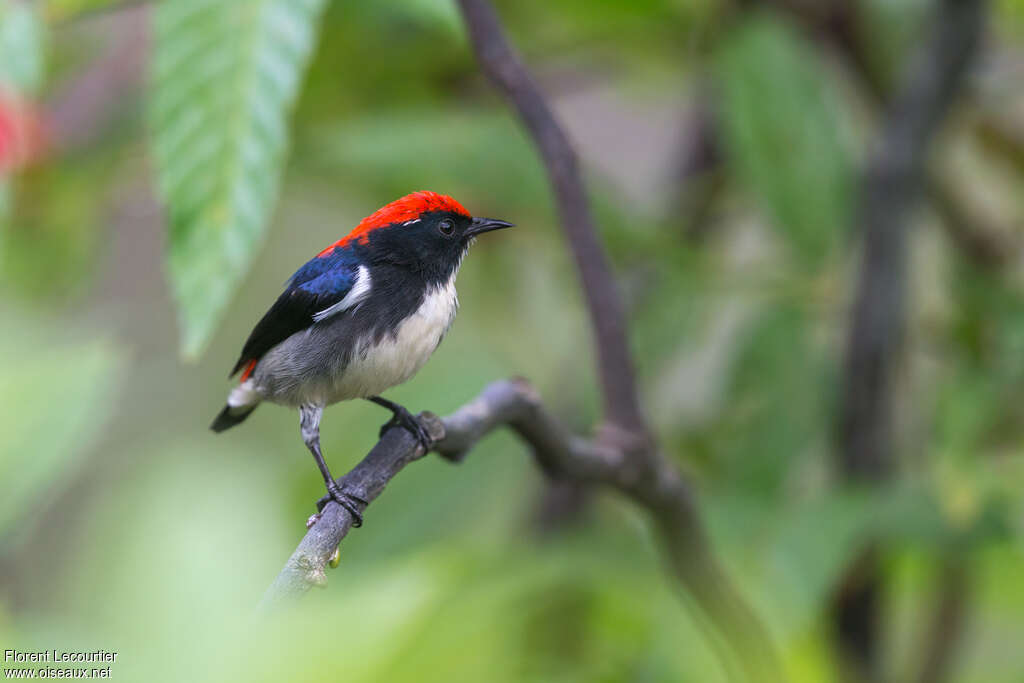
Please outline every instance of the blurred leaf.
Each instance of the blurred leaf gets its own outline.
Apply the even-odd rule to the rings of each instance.
[[[286,116],[295,98],[312,47],[323,0],[176,0],[161,3],[157,11],[152,116],[153,140],[161,191],[168,205],[170,225],[168,270],[179,308],[183,354],[194,358],[204,348],[233,292],[247,270],[263,238],[275,196],[287,141]]]
[[[738,343],[721,415],[713,428],[716,476],[726,485],[772,498],[807,465],[812,467],[825,442],[831,405],[831,366],[825,351],[816,344],[810,331],[809,320],[805,312],[791,305],[781,305],[766,311],[746,328],[748,334]]]
[[[455,193],[472,210],[473,198],[459,188],[476,186],[501,189],[501,201],[544,202],[548,192],[536,155],[521,131],[507,114],[484,111],[463,111],[440,108],[419,108],[412,111],[407,107],[397,113],[376,113],[347,119],[344,125],[320,126],[305,135],[302,144],[303,162],[316,164],[336,177],[339,173],[352,173],[352,181],[372,188],[375,193],[398,195],[420,187],[426,177],[434,189]]]
[[[463,26],[460,14],[454,2],[450,0],[406,0],[401,3],[368,3],[366,8],[368,12],[378,13],[384,17],[395,22],[410,23],[418,23],[423,25],[442,29],[456,40],[464,42]]]
[[[860,5],[856,18],[858,35],[871,36],[871,48],[864,53],[867,68],[882,85],[888,89],[899,75],[899,71],[911,49],[920,44],[922,29],[928,25],[927,18],[935,3],[926,0],[867,0]]]
[[[763,594],[771,596],[777,610],[784,614],[790,628],[800,630],[811,627],[828,601],[831,592],[868,535],[876,516],[877,497],[866,492],[838,490],[806,499],[791,501],[777,515],[775,535],[767,540],[765,549],[768,586],[762,589]]]
[[[18,361],[4,364],[0,370],[0,481],[4,481],[4,494],[0,499],[0,537],[6,537],[13,524],[57,499],[61,485],[74,470],[89,443],[103,426],[114,405],[112,395],[117,377],[118,362],[116,351],[109,342],[100,339],[68,342],[66,330],[41,326],[37,321],[7,313],[0,317],[5,334],[0,337],[0,356]]]
[[[5,252],[6,232],[8,219],[10,208],[10,186],[8,181],[5,176],[0,175],[0,259]]]
[[[852,161],[838,113],[838,107],[814,49],[782,22],[766,17],[755,17],[744,22],[725,42],[717,58],[720,78],[723,134],[730,161],[742,182],[758,197],[793,250],[808,264],[819,264],[848,222],[852,181]]]
[[[0,85],[13,88],[23,93],[35,92],[41,85],[44,73],[43,50],[43,28],[37,14],[37,4],[28,2],[19,2],[12,0],[0,0]]]
[[[0,256],[0,284],[6,292],[34,305],[50,305],[70,297],[77,300],[85,293],[85,285],[105,264],[98,257],[106,243],[109,215],[97,198],[97,187],[115,177],[108,155],[95,154],[57,163],[34,164],[23,170],[11,184],[11,215]]]
[[[0,255],[3,251],[6,225],[11,208],[9,183],[6,173],[15,158],[26,152],[25,127],[15,123],[21,118],[21,111],[4,111],[19,102],[27,94],[35,92],[41,84],[43,77],[43,31],[36,12],[36,4],[9,0],[0,0]]]

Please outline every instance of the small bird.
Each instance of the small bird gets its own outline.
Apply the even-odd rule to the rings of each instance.
[[[228,394],[227,403],[210,426],[217,433],[243,422],[262,401],[298,408],[302,438],[320,469],[330,496],[351,513],[356,527],[362,522],[359,504],[365,507],[366,501],[338,486],[328,468],[319,444],[319,427],[325,406],[346,400],[364,398],[390,410],[393,416],[381,431],[395,424],[405,427],[428,449],[432,441],[423,426],[406,408],[379,396],[387,389],[407,381],[426,363],[452,325],[458,306],[455,278],[468,248],[479,234],[513,226],[504,220],[474,217],[452,197],[422,190],[396,200],[362,220],[349,234],[332,244],[300,268],[287,282],[285,290],[253,329],[229,377],[241,371],[240,383]]]

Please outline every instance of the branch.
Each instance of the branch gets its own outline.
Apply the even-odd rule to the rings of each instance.
[[[443,420],[430,413],[419,415],[434,439],[433,450],[450,460],[460,462],[479,440],[498,427],[507,426],[531,447],[540,468],[550,475],[590,483],[605,482],[626,490],[633,490],[638,483],[623,466],[624,454],[613,448],[575,436],[567,430],[543,406],[539,396],[529,383],[521,379],[496,381],[483,390],[480,395]],[[326,585],[324,570],[335,550],[351,528],[354,520],[346,510],[332,500],[324,507],[321,517],[310,529],[265,595],[264,604],[269,605],[288,597],[300,595],[313,586]],[[408,464],[427,454],[404,428],[392,427],[356,467],[337,481],[344,490],[356,491],[369,503],[377,498],[390,480]],[[670,488],[674,482],[664,482]]]
[[[593,330],[606,419],[639,437],[646,438],[647,429],[640,410],[633,366],[629,350],[623,307],[607,257],[597,239],[592,216],[580,176],[577,157],[563,130],[534,80],[506,39],[494,10],[486,0],[460,0],[460,6],[477,58],[484,73],[515,107],[538,147],[551,181],[569,246],[574,258]]]
[[[710,545],[697,522],[697,513],[690,493],[674,469],[668,466],[640,471],[628,465],[630,455],[599,438],[591,440],[572,434],[545,408],[537,391],[522,378],[492,382],[476,398],[445,418],[422,412],[419,416],[435,440],[432,450],[457,463],[483,438],[496,428],[507,427],[531,448],[538,466],[552,477],[613,487],[650,510],[664,539],[672,572],[687,585],[691,597],[734,646],[750,680],[765,681],[783,680],[767,635],[710,553]],[[311,527],[264,596],[261,608],[270,609],[293,600],[313,587],[326,585],[326,568],[354,522],[350,514],[333,500],[327,502],[318,521]],[[353,470],[337,481],[344,490],[355,491],[370,504],[405,466],[427,454],[404,428],[392,427]]]
[[[864,247],[847,351],[841,429],[841,461],[844,471],[852,476],[874,478],[885,476],[892,466],[890,387],[892,365],[903,328],[903,294],[906,264],[907,214],[921,194],[928,144],[953,101],[981,35],[985,3],[981,0],[938,0],[932,36],[918,57],[887,115],[864,181],[859,220],[864,236]]]
[[[514,379],[495,382],[485,388],[477,398],[443,419],[429,413],[419,415],[434,440],[433,450],[455,462],[460,462],[477,442],[497,427],[508,425],[532,448],[542,469],[549,473],[558,473],[589,481],[596,481],[609,476],[619,463],[619,454],[574,436],[562,427],[542,406],[538,395],[525,380]],[[264,597],[263,606],[269,606],[304,593],[312,587],[326,585],[325,568],[338,545],[352,527],[353,519],[345,509],[331,499],[323,509],[321,517],[308,531]],[[377,498],[390,480],[408,464],[423,457],[426,453],[408,431],[400,427],[391,427],[358,466],[337,481],[344,490],[354,490],[369,503]]]
[[[517,111],[541,155],[553,187],[568,244],[574,258],[591,321],[598,357],[598,371],[603,392],[605,423],[593,445],[601,454],[620,452],[597,480],[614,486],[649,510],[659,527],[674,574],[688,589],[688,593],[727,641],[749,680],[762,681],[784,679],[769,636],[749,606],[745,603],[715,559],[688,487],[673,464],[656,448],[641,409],[626,332],[625,315],[609,262],[598,240],[580,174],[576,154],[536,82],[506,38],[495,11],[487,0],[458,0],[480,68]]]
[[[894,367],[904,328],[904,288],[907,264],[908,215],[921,193],[925,178],[924,167],[930,142],[965,78],[968,66],[980,40],[986,3],[982,0],[937,0],[932,33],[913,63],[887,114],[863,182],[859,219],[865,240],[846,353],[841,412],[839,418],[839,460],[842,471],[851,480],[876,481],[889,477],[895,466],[892,421]],[[854,677],[876,681],[880,671],[878,639],[880,581],[875,554],[869,549],[861,558],[860,566],[850,570],[860,578],[846,583],[856,587],[837,602],[835,614],[841,652]]]

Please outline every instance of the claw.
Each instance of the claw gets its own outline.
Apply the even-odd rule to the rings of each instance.
[[[363,522],[362,513],[362,509],[368,505],[368,501],[356,495],[345,492],[333,482],[327,486],[328,494],[317,501],[318,514],[314,515],[318,518],[322,513],[324,506],[332,499],[349,512],[353,519],[353,527],[361,527]]]
[[[414,436],[425,451],[429,451],[433,444],[433,439],[422,423],[413,415],[403,408],[399,411],[396,411],[391,419],[380,428],[379,437],[382,437],[392,426],[398,426],[403,428]]]

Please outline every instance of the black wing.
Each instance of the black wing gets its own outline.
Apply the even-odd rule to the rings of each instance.
[[[238,361],[229,376],[233,376],[249,363],[258,360],[269,350],[295,333],[305,329],[323,319],[357,304],[369,292],[368,281],[365,270],[330,259],[317,258],[307,264],[294,275],[283,293],[255,326],[244,346]]]

